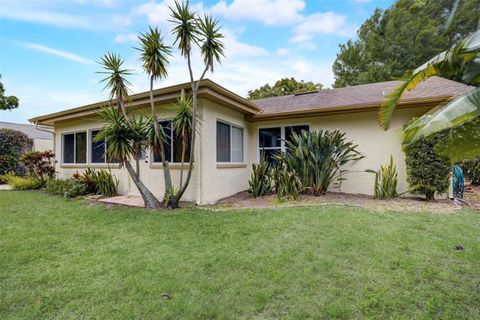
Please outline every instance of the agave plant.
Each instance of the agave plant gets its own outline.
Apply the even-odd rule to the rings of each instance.
[[[293,134],[291,140],[285,142],[287,152],[278,154],[276,157],[285,164],[285,170],[296,173],[300,179],[304,191],[308,191],[316,196],[326,192],[332,182],[346,179],[342,177],[348,170],[344,168],[346,164],[363,158],[364,156],[357,150],[358,146],[352,142],[346,140],[345,134],[339,131],[320,130],[318,131],[303,131],[299,134]]]
[[[393,162],[393,156],[391,156],[389,164],[385,166],[381,165],[380,169],[378,171],[368,170],[366,171],[369,172],[375,173],[374,194],[374,198],[381,199],[389,199],[394,198],[398,196],[397,190],[398,178],[397,170],[395,165]]]

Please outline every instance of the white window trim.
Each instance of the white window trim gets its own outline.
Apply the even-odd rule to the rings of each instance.
[[[256,141],[257,147],[257,163],[261,162],[260,161],[261,155],[261,150],[281,150],[279,151],[284,152],[286,151],[285,144],[285,128],[287,127],[304,126],[308,126],[310,131],[311,125],[310,123],[301,123],[299,124],[277,125],[264,126],[260,127],[257,128],[257,138],[256,136],[257,143]],[[280,141],[280,147],[268,147],[260,148],[260,130],[263,129],[268,129],[271,128],[280,128],[280,134],[281,132]]]
[[[86,135],[86,142],[88,147],[89,136],[88,131],[89,130],[80,130],[76,131],[66,132],[62,133],[61,150],[61,164],[64,165],[69,165],[84,166],[88,164],[89,162],[89,149],[87,146],[86,151],[86,162],[84,163],[77,163],[76,160],[76,134],[79,133],[85,133]],[[75,135],[74,136],[73,161],[75,162],[68,163],[64,162],[65,152],[65,135],[69,135],[71,134]]]
[[[231,126],[230,127],[230,161],[226,162],[220,162],[216,161],[217,164],[244,164],[245,162],[245,131],[244,127],[240,126],[224,120],[218,119],[216,119],[216,123],[220,121],[220,123]],[[233,155],[232,141],[233,137],[232,132],[232,127],[243,130],[242,131],[242,161],[232,161]],[[216,149],[215,160],[217,159],[217,147]],[[217,136],[215,136],[215,145],[216,147],[216,142]],[[215,125],[215,130],[217,130],[216,128],[216,124]]]

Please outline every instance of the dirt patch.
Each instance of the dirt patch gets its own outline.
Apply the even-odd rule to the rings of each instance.
[[[274,195],[257,198],[250,197],[249,193],[243,192],[221,200],[211,207],[216,209],[249,208],[273,208],[299,206],[338,205],[363,208],[375,211],[408,211],[421,212],[444,213],[452,213],[465,207],[466,205],[460,202],[446,199],[431,201],[427,201],[420,198],[408,197],[404,197],[387,200],[377,200],[370,196],[364,195],[340,193],[329,193],[320,196],[302,195],[297,201],[279,201]]]

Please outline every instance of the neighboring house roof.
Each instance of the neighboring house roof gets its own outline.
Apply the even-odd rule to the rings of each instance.
[[[319,91],[303,93],[292,95],[253,100],[248,100],[210,80],[206,79],[201,82],[198,92],[198,96],[217,102],[222,105],[244,113],[252,121],[259,121],[265,119],[276,119],[306,116],[316,114],[326,114],[377,110],[387,94],[393,91],[400,85],[402,81],[391,81],[368,84],[335,89],[324,89]],[[434,76],[422,82],[411,91],[406,93],[399,102],[399,107],[435,106],[472,90],[474,87],[450,80]],[[53,125],[55,121],[67,120],[90,115],[107,104],[108,100],[59,112],[33,118],[28,121],[40,124]],[[175,101],[180,95],[182,88],[189,95],[190,82],[153,90],[155,103],[166,103]],[[130,96],[132,101],[128,107],[149,107],[149,91]]]
[[[31,139],[53,140],[53,133],[50,133],[42,131],[37,129],[32,125],[26,124],[22,124],[6,122],[0,122],[0,128],[9,129],[19,131],[24,133]]]
[[[398,87],[403,82],[399,81],[382,82],[334,89],[325,89],[317,91],[285,96],[273,97],[263,99],[251,100],[256,104],[262,108],[264,112],[252,118],[265,118],[274,116],[324,112],[329,111],[334,113],[344,110],[355,111],[356,109],[363,110],[370,108],[378,108],[387,95]],[[465,93],[473,89],[473,87],[454,81],[435,76],[420,83],[411,91],[404,94],[398,106],[411,104],[420,105],[423,103],[439,103]]]

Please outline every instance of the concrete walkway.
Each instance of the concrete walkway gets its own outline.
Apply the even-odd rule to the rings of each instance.
[[[0,191],[3,190],[12,190],[13,188],[13,187],[7,184],[1,184],[0,187]]]
[[[107,198],[100,199],[97,201],[107,204],[122,205],[132,207],[139,207],[143,208],[144,206],[144,202],[141,196],[133,196],[121,195],[123,196],[118,196]]]

